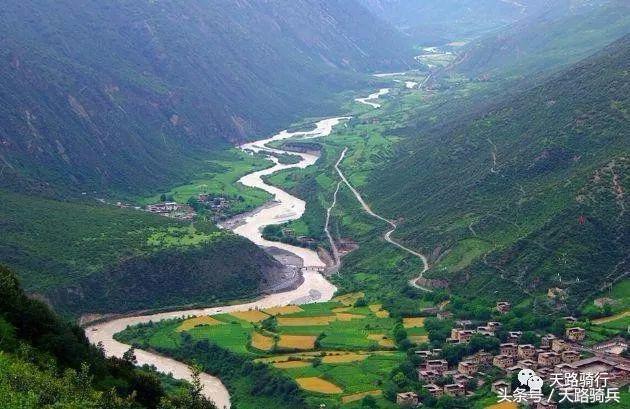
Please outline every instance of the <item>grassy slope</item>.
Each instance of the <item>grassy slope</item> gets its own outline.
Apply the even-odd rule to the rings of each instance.
[[[238,149],[226,149],[212,155],[212,159],[206,161],[199,171],[192,174],[191,179],[187,183],[170,188],[164,193],[168,196],[172,196],[174,200],[180,203],[186,203],[190,197],[196,197],[201,193],[206,193],[216,196],[222,196],[232,200],[233,205],[229,209],[228,214],[232,215],[249,211],[263,204],[270,199],[270,195],[261,190],[247,187],[237,182],[242,176],[254,170],[258,170],[271,166],[271,162],[258,156],[249,155]],[[161,193],[139,199],[140,204],[149,204],[159,202]]]
[[[615,196],[613,183],[627,190],[627,147],[624,143],[628,121],[628,81],[623,68],[628,56],[630,38],[625,38],[597,55],[548,80],[544,83],[471,119],[456,120],[447,126],[433,129],[412,128],[400,132],[408,136],[408,140],[400,145],[391,167],[372,173],[367,196],[374,199],[377,209],[385,209],[391,217],[404,217],[400,235],[409,245],[434,254],[435,270],[456,282],[458,288],[510,291],[515,282],[525,290],[544,290],[551,285],[556,274],[560,274],[577,301],[583,299],[594,287],[619,275],[625,251],[622,227],[627,220],[620,207],[625,198]],[[462,258],[470,249],[479,257],[490,249],[496,249],[486,260],[487,264]],[[585,224],[578,224],[579,215],[585,215]],[[497,155],[497,165],[493,168],[492,153]],[[506,277],[505,281],[496,279],[501,273]]]
[[[504,76],[520,76],[551,68],[555,70],[568,66],[587,56],[630,31],[630,7],[626,2],[618,0],[596,0],[579,4],[564,2],[560,2],[549,11],[524,18],[506,29],[474,41],[467,45],[454,68],[471,76],[497,75]]]
[[[73,314],[102,311],[125,310],[224,300],[228,297],[239,298],[253,295],[259,287],[264,269],[274,268],[275,264],[254,245],[208,224],[198,223],[194,226],[135,210],[118,209],[111,206],[62,202],[1,192],[3,233],[0,242],[0,252],[3,262],[16,270],[28,291],[46,295],[57,308]],[[227,255],[234,253],[236,248],[241,261],[238,265],[231,263]],[[164,285],[174,274],[179,277],[178,286]]]

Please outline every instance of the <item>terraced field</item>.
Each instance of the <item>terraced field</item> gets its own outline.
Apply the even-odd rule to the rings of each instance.
[[[312,398],[349,406],[370,394],[381,402],[383,390],[378,388],[392,371],[405,360],[404,352],[398,352],[394,336],[395,328],[404,326],[410,341],[424,342],[426,335],[423,318],[417,317],[398,320],[391,318],[381,304],[356,303],[363,297],[363,293],[351,293],[335,298],[331,302],[282,307],[263,310],[253,310],[163,322],[149,326],[132,327],[119,334],[118,338],[125,342],[138,344],[143,348],[173,348],[182,344],[182,337],[191,337],[195,340],[207,340],[231,351],[246,356],[256,362],[266,364],[295,380],[300,387]]]

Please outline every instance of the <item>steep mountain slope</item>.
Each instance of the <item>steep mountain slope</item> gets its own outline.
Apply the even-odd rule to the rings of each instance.
[[[545,11],[525,18],[506,29],[473,42],[467,46],[453,68],[470,76],[520,75],[551,68],[557,69],[571,64],[601,48],[630,31],[630,3],[622,0],[598,0],[576,1],[567,0],[555,2],[553,6]]]
[[[543,0],[523,0],[517,1],[495,0],[359,0],[373,12],[402,30],[416,40],[424,44],[437,44],[473,36],[512,23],[528,14],[533,13],[547,2]]]
[[[559,287],[567,292],[569,307],[574,307],[602,285],[618,279],[628,272],[628,202],[626,194],[630,181],[628,174],[628,141],[630,80],[627,69],[630,58],[630,36],[626,36],[601,52],[550,78],[534,88],[471,117],[456,117],[448,124],[435,129],[423,123],[399,132],[409,138],[399,146],[395,161],[372,176],[368,198],[389,216],[401,218],[397,235],[410,247],[420,249],[431,255],[433,268],[427,276],[446,278],[455,291],[475,292],[516,299],[527,293],[546,293],[549,288]]]
[[[155,373],[146,369],[135,369],[132,361],[113,358],[106,359],[98,348],[89,344],[82,329],[62,321],[39,301],[28,298],[21,289],[15,275],[0,265],[0,407],[10,409],[54,407],[59,408],[88,408],[129,409],[156,408],[160,400],[167,408],[185,408],[182,397],[168,396]],[[199,408],[211,409],[215,407],[202,399],[197,402]]]
[[[354,73],[405,67],[409,61],[406,44],[395,31],[352,1],[331,0],[217,1],[89,1],[11,0],[3,4],[0,17],[0,185],[16,190],[45,190],[59,186],[85,191],[111,188],[126,191],[149,190],[185,175],[206,155],[232,141],[271,131],[304,113],[323,113],[336,106],[328,100],[332,93],[364,81]]]

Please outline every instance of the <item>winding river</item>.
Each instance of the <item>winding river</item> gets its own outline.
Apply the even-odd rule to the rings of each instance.
[[[291,220],[299,219],[305,211],[305,202],[280,189],[265,183],[263,177],[285,169],[294,168],[304,168],[317,162],[318,156],[310,153],[296,153],[268,147],[269,143],[295,137],[314,138],[330,135],[334,126],[346,119],[346,117],[337,117],[318,121],[314,130],[302,132],[289,132],[285,130],[269,138],[241,145],[241,149],[253,152],[283,153],[300,156],[301,160],[294,164],[280,164],[276,156],[266,155],[275,164],[269,168],[247,174],[238,181],[244,185],[262,189],[274,196],[271,204],[260,208],[248,215],[239,217],[238,222],[226,223],[223,226],[263,247],[276,247],[294,254],[302,260],[303,283],[293,290],[267,295],[257,300],[244,304],[124,317],[91,325],[86,328],[86,334],[91,343],[102,345],[107,356],[121,357],[130,346],[116,341],[113,335],[132,325],[169,319],[273,307],[285,305],[329,301],[333,296],[337,288],[326,280],[318,271],[326,265],[313,250],[276,242],[270,242],[262,238],[262,229],[267,225],[278,224]],[[158,354],[142,350],[135,350],[138,365],[154,365],[158,371],[171,374],[178,379],[191,380],[191,370],[186,364]],[[230,397],[228,391],[218,378],[202,372],[201,377],[204,395],[213,400],[218,408],[230,408]]]

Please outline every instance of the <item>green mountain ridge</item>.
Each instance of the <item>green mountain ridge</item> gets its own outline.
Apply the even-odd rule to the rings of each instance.
[[[448,279],[454,291],[481,292],[517,299],[528,293],[542,293],[555,286],[568,291],[572,309],[599,287],[622,276],[627,266],[628,251],[626,199],[623,193],[628,190],[628,87],[627,62],[630,57],[630,36],[626,36],[604,50],[511,99],[494,103],[492,107],[473,117],[463,116],[437,128],[421,122],[415,127],[396,131],[407,139],[398,146],[391,165],[372,173],[366,194],[378,209],[387,209],[387,213],[401,219],[400,229],[396,233],[406,244],[432,255],[433,268],[427,276]]]
[[[398,33],[352,1],[312,0],[260,2],[250,0],[228,1],[140,1],[118,0],[114,2],[86,1],[12,0],[5,3],[0,15],[0,140],[1,186],[12,190],[54,193],[59,187],[76,192],[112,190],[145,194],[187,176],[217,149],[223,149],[232,142],[271,132],[306,114],[328,114],[338,106],[330,98],[334,92],[364,84],[366,79],[358,73],[408,67],[413,61],[406,43]]]
[[[158,375],[147,367],[134,368],[133,353],[128,359],[106,358],[97,346],[90,345],[81,329],[62,320],[40,301],[28,298],[21,288],[15,274],[0,265],[0,405],[3,409],[50,408],[70,409],[87,408],[118,409],[141,409],[145,408],[180,409],[195,407],[201,409],[213,409],[214,405],[194,395],[191,388],[164,375]],[[169,392],[164,385],[169,385]]]
[[[627,2],[618,0],[590,0],[586,1],[563,1],[555,2],[554,7],[521,19],[509,27],[498,32],[485,36],[466,45],[457,61],[453,64],[453,69],[472,77],[513,76],[526,76],[533,72],[567,67],[606,45],[630,31],[630,6]]]
[[[425,45],[441,44],[476,36],[480,34],[512,23],[546,6],[546,0],[519,0],[514,2],[498,0],[359,0],[372,12],[400,29],[415,40]]]

